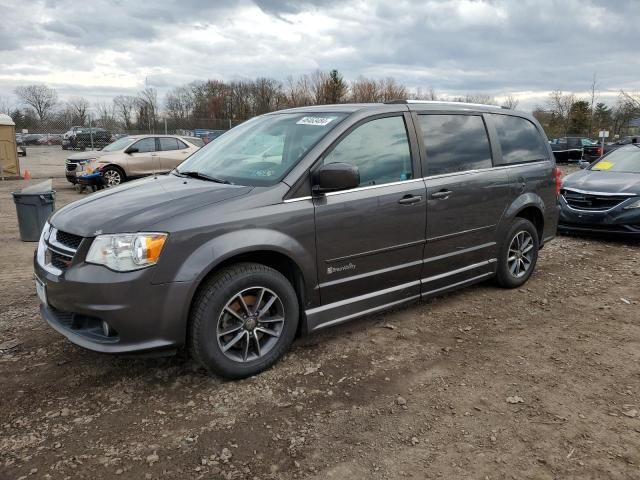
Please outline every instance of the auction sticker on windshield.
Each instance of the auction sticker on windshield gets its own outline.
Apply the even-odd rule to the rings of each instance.
[[[614,163],[609,161],[603,161],[599,162],[593,167],[599,170],[607,170],[611,169],[614,165]]]
[[[333,121],[335,117],[304,117],[295,123],[301,125],[305,125],[324,126],[328,124]]]

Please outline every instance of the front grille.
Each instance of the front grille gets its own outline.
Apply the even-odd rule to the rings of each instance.
[[[77,250],[83,238],[83,237],[77,235],[62,231],[58,230],[56,233],[56,238],[57,242],[70,249]]]
[[[628,196],[595,194],[578,192],[567,189],[563,189],[561,193],[567,204],[571,207],[579,210],[598,211],[604,211],[613,208],[629,198]]]
[[[56,268],[60,270],[66,270],[70,264],[73,258],[72,256],[68,256],[53,250],[49,250],[50,254],[50,263]]]
[[[60,271],[65,271],[70,265],[84,237],[55,229],[53,226],[45,237],[45,257],[44,259],[45,265],[50,265]]]

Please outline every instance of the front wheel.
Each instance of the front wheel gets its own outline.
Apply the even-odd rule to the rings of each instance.
[[[241,263],[223,269],[208,280],[200,290],[193,305],[190,328],[190,348],[193,359],[210,372],[228,378],[239,379],[254,375],[270,367],[286,353],[294,339],[299,321],[299,308],[296,293],[288,280],[279,272],[264,265],[253,263]]]
[[[497,276],[497,280],[500,286],[507,288],[516,288],[524,284],[530,277],[535,267],[538,258],[539,242],[537,230],[533,224],[529,220],[522,218],[516,218],[511,227],[501,247],[500,256],[498,260]]]
[[[104,185],[106,188],[113,187],[119,185],[125,181],[125,175],[123,171],[119,168],[115,166],[107,166],[102,172],[102,174]]]

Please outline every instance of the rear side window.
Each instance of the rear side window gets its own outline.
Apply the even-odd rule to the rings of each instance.
[[[179,140],[175,138],[167,137],[160,137],[160,150],[165,151],[175,150],[179,150],[185,148],[187,148],[185,144]]]
[[[548,155],[543,140],[534,124],[523,118],[506,115],[492,115],[502,152],[502,163],[507,164],[511,164],[529,162],[547,159]]]
[[[490,168],[492,165],[490,145],[482,116],[472,115],[451,115],[429,114],[418,116],[426,150],[427,176],[437,175],[486,168]]]
[[[323,164],[343,162],[358,167],[360,176],[360,186],[378,185],[412,179],[412,170],[410,149],[403,116],[376,119],[368,122],[358,127],[346,136],[324,159]]]

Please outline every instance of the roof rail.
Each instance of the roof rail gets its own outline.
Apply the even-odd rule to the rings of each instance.
[[[426,100],[399,99],[398,99],[389,101],[383,103],[388,104],[440,104],[461,106],[484,107],[500,109],[508,109],[508,107],[502,106],[484,104],[464,102],[450,101]]]

